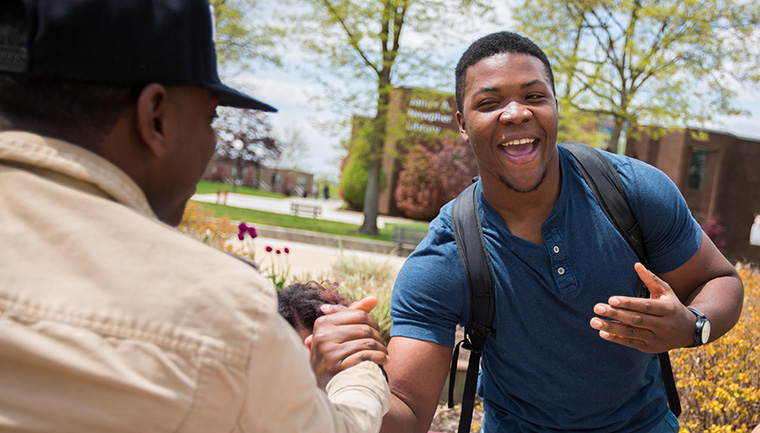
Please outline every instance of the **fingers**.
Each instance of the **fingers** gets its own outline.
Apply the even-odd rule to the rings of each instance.
[[[641,279],[650,290],[651,298],[643,298],[619,296],[614,296],[609,299],[607,304],[601,303],[594,305],[593,312],[600,317],[593,317],[590,321],[590,326],[599,331],[600,338],[619,344],[634,348],[647,353],[655,353],[667,350],[673,346],[671,342],[675,333],[674,330],[679,321],[679,312],[684,308],[667,283],[648,270],[642,264],[637,263],[634,268]]]
[[[377,298],[373,296],[368,296],[358,301],[354,302],[347,307],[341,305],[331,304],[324,304],[320,307],[321,311],[325,314],[331,314],[348,309],[352,310],[356,310],[363,311],[368,314],[377,304],[378,302]]]
[[[362,299],[351,304],[348,308],[354,310],[359,310],[363,311],[368,314],[369,314],[372,309],[378,304],[378,299],[373,296],[369,296]]]
[[[365,360],[369,360],[381,365],[387,363],[387,350],[377,324],[374,319],[366,313],[376,305],[377,300],[371,296],[351,305],[350,309],[342,306],[329,305],[322,309],[326,314],[316,320],[311,337],[306,339],[305,343],[310,347],[312,366],[317,376],[318,383],[322,388],[336,374]]]
[[[673,292],[669,285],[649,270],[641,263],[635,263],[634,268],[642,281],[646,285],[650,292],[650,297],[653,299],[658,299],[662,296],[674,293]]]

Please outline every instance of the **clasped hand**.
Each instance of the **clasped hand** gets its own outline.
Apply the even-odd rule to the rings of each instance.
[[[668,284],[647,269],[640,263],[636,263],[635,270],[650,292],[650,298],[642,298],[614,296],[609,299],[607,304],[601,303],[594,306],[594,313],[605,318],[595,317],[590,320],[591,327],[599,331],[599,336],[603,339],[648,353],[661,353],[675,348],[688,346],[693,343],[694,328],[696,321],[695,316],[683,304]]]
[[[319,387],[324,389],[329,381],[334,375],[363,361],[368,360],[381,365],[387,361],[387,351],[378,325],[372,317],[368,314],[377,303],[377,299],[373,297],[368,297],[351,304],[348,308],[338,305],[326,304],[321,307],[324,314],[316,320],[312,334],[305,339],[305,344],[310,348],[312,368],[316,375]]]

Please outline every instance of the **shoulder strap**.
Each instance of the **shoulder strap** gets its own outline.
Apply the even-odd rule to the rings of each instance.
[[[470,318],[465,328],[465,339],[456,345],[453,355],[449,381],[449,407],[453,407],[453,393],[460,345],[469,350],[470,355],[463,394],[459,428],[458,433],[468,433],[470,429],[481,353],[487,338],[494,334],[493,325],[495,306],[494,281],[490,263],[483,236],[476,198],[476,184],[475,182],[458,195],[453,205],[452,212],[452,225],[459,254],[465,270],[470,290]]]
[[[617,170],[601,152],[582,143],[574,142],[560,144],[571,153],[604,213],[623,237],[637,256],[640,262],[647,265],[647,261],[641,229],[632,211]],[[658,354],[663,379],[670,409],[678,417],[681,412],[681,407],[668,352]]]
[[[609,160],[600,152],[583,143],[573,142],[560,144],[570,152],[576,161],[581,173],[597,199],[603,211],[607,217],[621,234],[642,263],[646,264],[646,255],[644,249],[642,232],[631,209],[622,183],[616,170]]]
[[[473,183],[461,193],[453,205],[452,214],[452,224],[458,251],[463,264],[471,291],[470,319],[465,329],[469,340],[469,347],[464,347],[471,350],[481,350],[484,346],[485,340],[493,334],[493,321],[495,310],[494,280],[492,275],[490,262],[483,237],[482,228],[476,198],[476,183]]]

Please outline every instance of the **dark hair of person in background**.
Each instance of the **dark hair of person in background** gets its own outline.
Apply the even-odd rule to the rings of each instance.
[[[324,314],[321,310],[321,306],[325,304],[333,304],[347,306],[352,302],[337,291],[337,284],[325,282],[321,283],[310,281],[306,283],[294,283],[288,286],[278,293],[278,311],[303,338],[311,334],[315,323],[316,319]]]

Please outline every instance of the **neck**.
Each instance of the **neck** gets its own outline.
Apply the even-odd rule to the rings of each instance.
[[[546,176],[538,188],[529,192],[519,192],[507,186],[496,177],[490,174],[482,177],[482,186],[484,198],[493,209],[498,213],[512,233],[517,236],[535,243],[543,244],[541,229],[542,224],[547,219],[558,200],[561,189],[561,174],[558,155],[556,151],[547,168]]]

